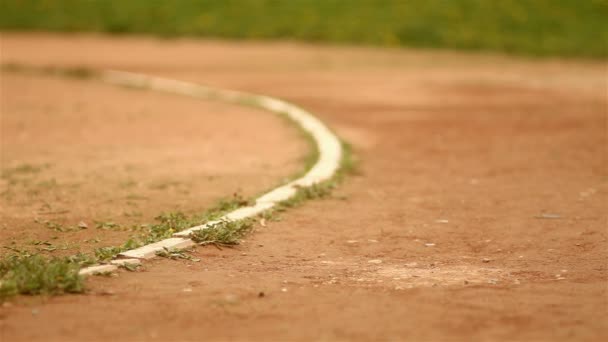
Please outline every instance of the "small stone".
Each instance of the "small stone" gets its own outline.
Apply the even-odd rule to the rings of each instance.
[[[405,266],[410,267],[414,267],[418,266],[418,263],[416,262],[409,262],[411,263],[406,263]]]
[[[192,288],[185,288],[181,291],[186,292],[192,292],[193,291]]]
[[[87,229],[88,227],[88,226],[85,222],[81,221],[78,224],[78,228],[83,229]]]
[[[282,287],[281,292],[285,292],[283,293],[288,292],[288,289],[287,288],[283,288]]]
[[[258,297],[261,298],[265,297],[265,293],[262,291],[261,290],[258,294]]]
[[[449,220],[445,219],[439,219],[434,222],[439,223],[445,224],[449,223]]]
[[[377,243],[378,241],[379,240],[371,239],[366,240],[371,243]]]
[[[487,258],[483,258],[482,261],[484,263],[488,263],[492,260],[488,258]]]
[[[425,246],[428,247],[434,247],[435,245],[435,243],[425,243]]]
[[[381,264],[382,262],[382,260],[378,259],[371,259],[373,260],[368,260],[368,263],[375,264]]]
[[[355,244],[359,242],[356,240],[347,240],[346,242],[349,244]]]
[[[469,283],[469,281],[468,280],[464,280],[463,284],[464,282],[464,285],[468,285]]]

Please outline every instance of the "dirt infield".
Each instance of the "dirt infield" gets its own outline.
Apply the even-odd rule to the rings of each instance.
[[[273,187],[302,169],[301,161],[306,155],[306,142],[301,141],[298,130],[271,114],[245,107],[203,101],[100,84],[93,81],[64,79],[40,76],[2,73],[2,182],[0,242],[18,249],[39,250],[54,255],[62,255],[89,252],[94,248],[123,244],[135,231],[130,227],[153,222],[156,216],[166,212],[201,213],[221,198],[229,198],[235,193],[247,198]],[[5,248],[0,253],[10,252]]]
[[[0,336],[8,340],[162,340],[482,340],[600,340],[608,338],[607,204],[608,199],[606,65],[598,62],[535,61],[482,55],[324,47],[286,43],[234,43],[104,37],[2,34],[2,61],[27,64],[118,68],[281,97],[309,109],[353,145],[359,163],[358,174],[347,179],[331,199],[310,202],[261,227],[236,249],[199,248],[193,253],[202,259],[200,263],[156,260],[147,265],[145,272],[119,273],[118,278],[92,278],[88,295],[47,298],[19,298],[0,309]],[[234,146],[232,163],[216,171],[244,183],[265,173],[268,186],[291,170],[243,172],[243,149],[266,150],[260,144],[281,145],[283,152],[256,155],[257,160],[293,166],[303,145],[285,145],[292,136],[270,114],[251,114],[277,135],[272,139]],[[187,106],[193,113],[209,104],[164,94],[141,93],[159,107]],[[234,135],[216,128],[210,141],[198,140],[214,158],[220,158],[214,150]],[[127,90],[92,84],[89,96],[134,96]],[[163,197],[172,193],[167,188],[154,197],[151,189],[142,211],[166,206]],[[193,163],[187,173],[150,174],[150,181],[166,175],[188,183],[200,169]],[[131,125],[147,125],[151,131],[168,119],[160,109],[149,123],[143,116]],[[14,93],[3,81],[3,142],[8,135],[4,94]],[[232,186],[211,185],[214,194],[200,199],[201,206]],[[48,79],[30,86],[39,87],[74,82]],[[136,151],[123,150],[107,159],[132,158]],[[13,84],[30,83],[24,76],[12,76]],[[172,145],[176,154],[191,140]],[[197,191],[185,196],[197,206]],[[231,116],[245,116],[241,109],[230,109]]]

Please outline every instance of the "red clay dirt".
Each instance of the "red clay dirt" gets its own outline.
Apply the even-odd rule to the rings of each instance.
[[[30,34],[2,34],[2,61],[27,64],[118,68],[281,97],[312,111],[352,145],[359,164],[357,174],[347,178],[331,199],[309,202],[258,229],[235,249],[197,248],[200,263],[153,260],[143,272],[120,272],[116,278],[91,278],[89,294],[48,298],[19,298],[1,308],[0,335],[6,340],[420,340],[574,340],[599,341],[608,338],[607,201],[608,197],[606,63],[551,60],[530,60],[487,55],[320,46],[286,43],[234,43],[207,41]],[[174,103],[189,100],[151,93],[144,96]]]
[[[298,130],[276,116],[258,110],[170,95],[117,87],[93,81],[61,79],[56,77],[7,73],[1,74],[2,98],[2,177],[0,181],[0,216],[2,220],[0,239],[2,245],[57,255],[88,252],[97,247],[119,245],[138,232],[130,227],[153,222],[155,217],[164,212],[201,213],[219,199],[237,193],[245,197],[251,197],[277,185],[282,180],[301,170],[301,163],[307,147],[299,138]],[[10,252],[5,248],[0,253]]]

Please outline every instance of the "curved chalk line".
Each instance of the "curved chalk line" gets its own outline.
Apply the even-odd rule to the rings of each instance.
[[[104,82],[112,84],[160,91],[184,95],[207,100],[211,100],[251,106],[286,116],[311,135],[316,145],[319,157],[316,163],[304,176],[272,190],[257,198],[254,205],[239,208],[227,214],[216,220],[175,233],[173,237],[121,253],[117,256],[122,259],[113,260],[107,265],[100,265],[83,268],[80,274],[90,274],[98,272],[107,272],[116,269],[118,265],[126,263],[139,263],[141,259],[150,259],[155,257],[157,252],[165,248],[183,249],[196,245],[188,236],[194,231],[204,229],[224,220],[233,221],[249,218],[274,207],[281,202],[290,198],[297,192],[298,188],[307,187],[327,180],[333,177],[339,168],[343,152],[341,142],[322,122],[309,112],[293,104],[273,97],[242,92],[208,87],[188,82],[128,72],[109,70],[100,72],[100,79]]]

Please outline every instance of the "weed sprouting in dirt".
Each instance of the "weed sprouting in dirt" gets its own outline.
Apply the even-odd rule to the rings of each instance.
[[[117,266],[120,268],[126,270],[130,272],[134,272],[141,268],[142,266],[141,264],[129,263],[124,263]]]
[[[121,226],[118,224],[114,222],[110,221],[95,221],[95,226],[97,229],[110,230],[117,230],[121,229]]]
[[[47,259],[39,255],[21,254],[14,254],[0,260],[0,300],[13,295],[22,294],[28,295],[47,294],[52,295],[66,293],[80,293],[84,291],[84,280],[79,274],[80,264],[67,258],[57,258]]]
[[[70,226],[59,223],[54,221],[46,220],[35,219],[34,222],[43,225],[47,228],[57,232],[72,232],[81,230],[86,229],[86,227],[80,224],[78,225],[74,225]]]
[[[216,204],[207,211],[207,216],[210,215],[223,214],[228,212],[251,204],[252,202],[244,197],[239,193],[235,191],[231,198],[224,199],[220,199]]]
[[[170,248],[163,247],[163,250],[157,251],[156,254],[158,256],[168,258],[174,260],[182,259],[197,262],[201,261],[200,260],[199,258],[196,258],[186,252],[186,251],[178,249]]]
[[[299,205],[306,201],[311,200],[325,198],[329,197],[334,189],[342,182],[346,174],[353,174],[356,169],[355,161],[352,156],[352,151],[350,146],[345,143],[342,143],[343,149],[342,157],[339,168],[335,175],[330,179],[323,182],[312,184],[311,186],[298,188],[297,192],[290,198],[279,203],[274,212],[281,212]]]
[[[23,164],[13,167],[14,168],[9,168],[2,170],[2,179],[8,179],[14,177],[14,176],[29,175],[38,173],[51,166],[48,164],[44,164],[38,165],[30,164]]]
[[[211,225],[204,229],[197,230],[191,233],[190,237],[192,240],[200,245],[230,246],[232,246],[239,244],[241,238],[247,233],[252,230],[254,221],[251,219],[241,219],[243,220],[233,221],[224,220]]]
[[[122,252],[128,250],[140,247],[144,244],[142,241],[132,238],[123,244],[119,246],[112,246],[102,247],[95,249],[94,254],[96,260],[101,261],[107,261],[112,259]]]
[[[7,72],[15,72],[27,74],[46,75],[53,75],[66,77],[76,79],[89,79],[97,76],[97,72],[92,69],[84,67],[80,67],[60,68],[51,66],[41,67],[35,67],[14,63],[5,63],[0,66],[0,70]]]
[[[241,195],[236,193],[230,198],[221,200],[215,205],[208,210],[201,214],[189,216],[181,212],[167,212],[155,217],[156,223],[143,225],[133,229],[138,231],[138,234],[134,235],[126,242],[119,246],[109,246],[97,248],[94,252],[95,257],[98,261],[102,262],[110,260],[122,252],[165,239],[170,238],[175,233],[189,228],[218,218],[230,211],[248,205],[250,202]],[[102,222],[98,227],[103,229],[104,225],[107,226],[109,222]]]

